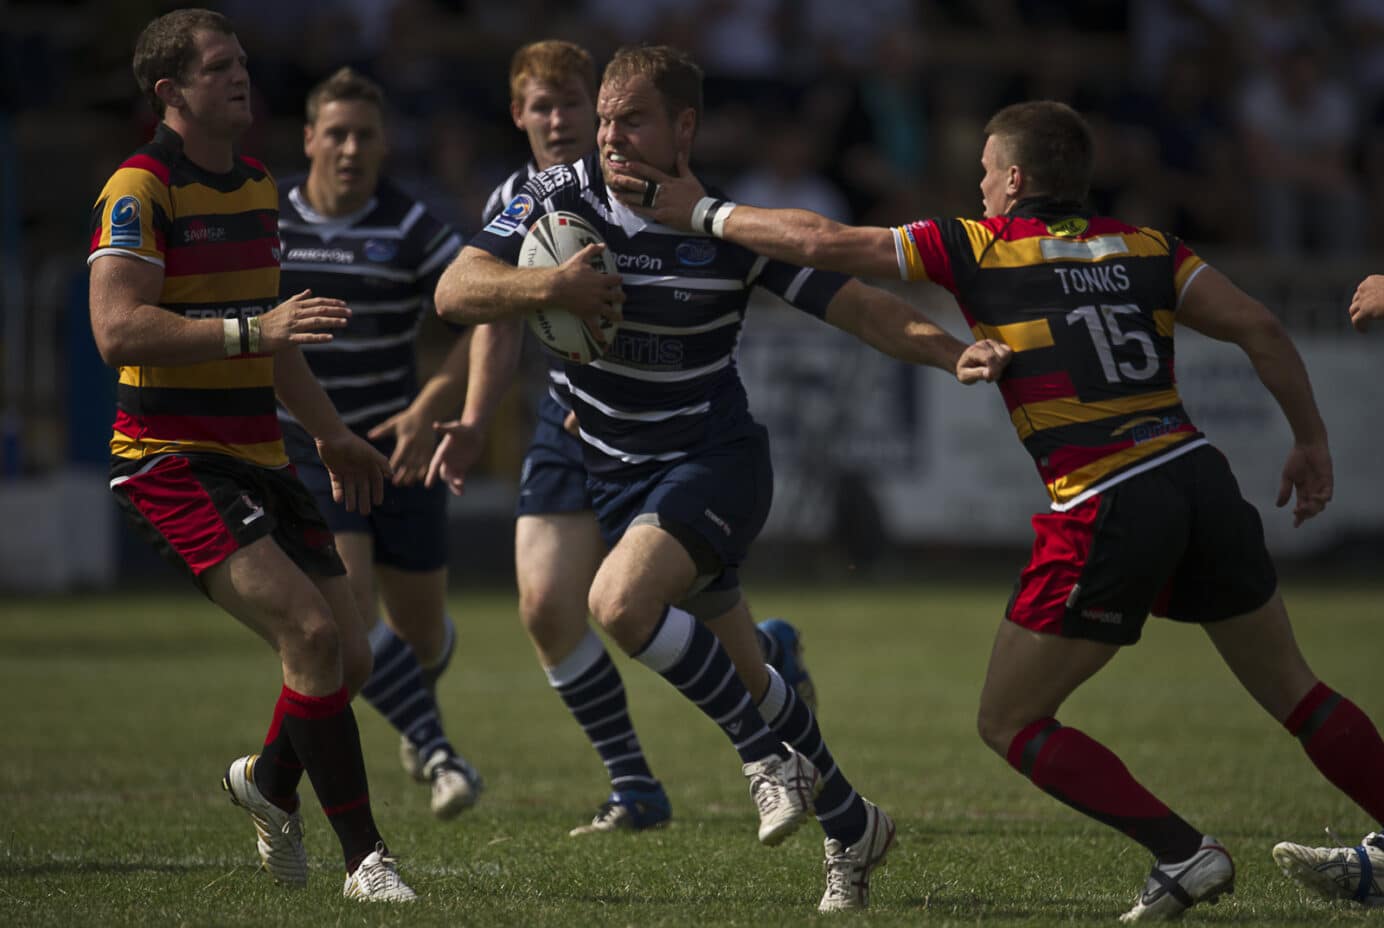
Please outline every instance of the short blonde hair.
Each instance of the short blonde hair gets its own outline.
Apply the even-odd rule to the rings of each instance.
[[[562,85],[573,79],[579,80],[586,89],[593,103],[597,93],[596,73],[593,58],[584,48],[569,41],[551,39],[533,42],[520,47],[512,57],[509,80],[512,102],[522,104],[525,94],[525,83],[530,79],[554,85]]]

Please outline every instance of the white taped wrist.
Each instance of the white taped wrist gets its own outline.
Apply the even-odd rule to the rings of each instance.
[[[223,321],[223,338],[226,357],[233,357],[240,354],[240,325],[238,319],[226,317]]]
[[[694,207],[691,217],[691,223],[693,230],[714,236],[719,238],[723,236],[724,226],[726,219],[737,204],[732,201],[708,197],[701,198]]]

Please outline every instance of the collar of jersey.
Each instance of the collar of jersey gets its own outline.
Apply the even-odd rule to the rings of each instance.
[[[349,228],[370,214],[377,207],[377,200],[373,195],[362,208],[347,215],[330,217],[319,213],[311,206],[303,192],[302,184],[293,187],[289,194],[290,201],[302,219],[306,222],[324,226],[321,232],[324,238],[329,238],[332,230]]]
[[[1009,210],[1008,215],[1012,217],[1027,217],[1040,218],[1058,216],[1078,216],[1089,217],[1094,213],[1078,201],[1062,199],[1045,195],[1025,197],[1019,201]]]

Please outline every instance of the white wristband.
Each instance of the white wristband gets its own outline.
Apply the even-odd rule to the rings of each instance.
[[[248,343],[249,353],[256,354],[260,354],[260,323],[261,321],[259,316],[251,316],[246,321],[248,332]]]
[[[737,204],[731,201],[708,196],[700,199],[693,209],[691,216],[691,225],[694,231],[722,238],[725,220]]]
[[[705,221],[707,213],[711,207],[715,205],[718,201],[713,197],[705,196],[695,204],[691,214],[691,225],[694,231],[703,232],[709,231],[705,225]]]
[[[240,325],[237,318],[224,318],[223,323],[223,335],[226,357],[233,357],[240,354]]]
[[[712,214],[710,231],[713,236],[719,238],[724,238],[724,226],[727,219],[737,204],[727,201],[714,210]]]

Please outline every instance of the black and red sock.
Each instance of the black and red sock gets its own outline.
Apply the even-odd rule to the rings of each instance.
[[[1047,793],[1085,815],[1122,832],[1150,850],[1162,862],[1169,863],[1189,859],[1200,847],[1202,835],[1135,780],[1121,760],[1110,750],[1076,729],[1064,727],[1052,717],[1034,722],[1019,732],[1009,746],[1007,757],[1009,763]]]
[[[373,820],[368,793],[368,786],[357,724],[350,706],[350,695],[344,685],[338,692],[324,697],[309,696],[284,688],[282,726],[311,781],[320,803],[341,844],[348,872],[352,871],[382,840]]]
[[[1319,681],[1301,701],[1284,723],[1284,727],[1299,739],[1312,762],[1327,779],[1361,807],[1378,823],[1384,823],[1384,742],[1374,724],[1354,703]]]
[[[253,767],[253,776],[256,787],[266,799],[288,812],[296,811],[299,804],[297,789],[304,771],[302,764],[283,725],[286,703],[286,694],[290,692],[286,687],[281,690],[261,752]]]

